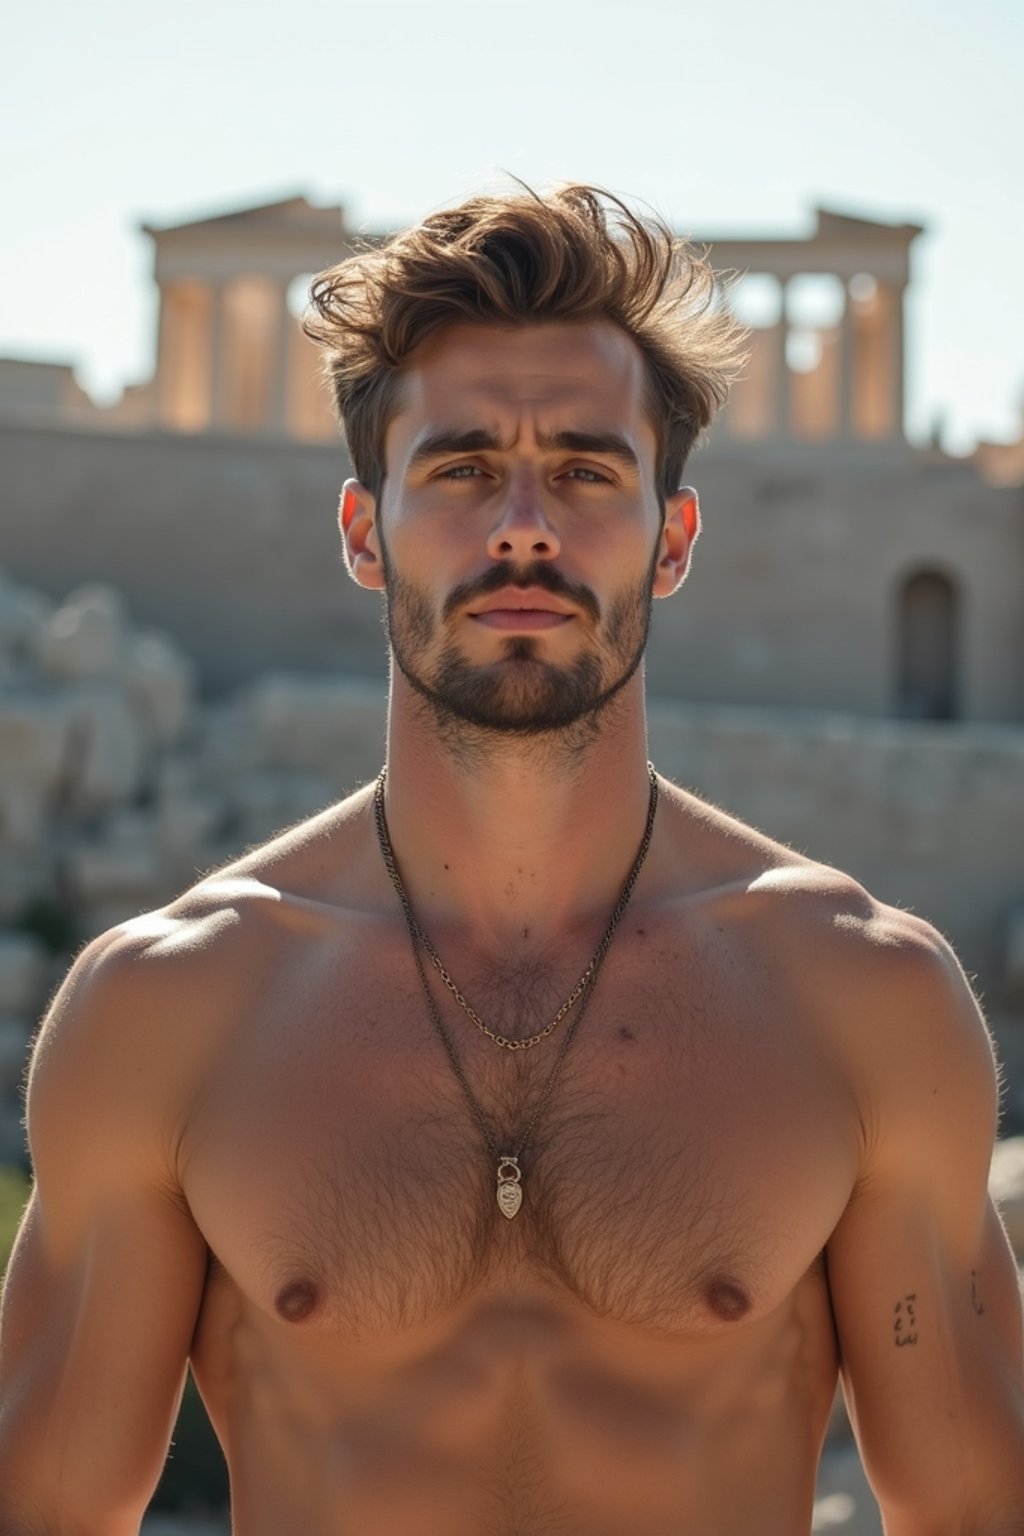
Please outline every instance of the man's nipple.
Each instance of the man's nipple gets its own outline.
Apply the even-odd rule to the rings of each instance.
[[[306,1320],[319,1306],[320,1296],[317,1286],[309,1279],[298,1279],[287,1284],[278,1293],[275,1299],[276,1310],[285,1321],[298,1323]]]
[[[734,1322],[742,1319],[751,1308],[751,1299],[743,1288],[734,1282],[723,1277],[715,1277],[705,1287],[705,1299],[709,1308],[718,1317],[724,1321]]]

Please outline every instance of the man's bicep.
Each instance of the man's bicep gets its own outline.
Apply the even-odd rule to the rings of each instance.
[[[929,1529],[999,1531],[999,1523],[985,1524],[1004,1501],[1017,1517],[1024,1514],[1024,1389],[1020,1301],[1016,1270],[1001,1222],[986,1193],[997,1106],[996,1076],[985,1029],[961,971],[941,952],[912,958],[892,999],[892,1035],[875,1065],[879,1084],[870,1121],[872,1138],[861,1180],[828,1246],[829,1278],[841,1352],[844,1387],[864,1461],[893,1536],[914,1536]]]
[[[1024,1450],[1019,1305],[1016,1273],[998,1217],[990,1206],[983,1237],[975,1253],[962,1256],[943,1242],[922,1205],[865,1193],[852,1205],[828,1247],[829,1276],[840,1346],[844,1390],[869,1479],[886,1515],[892,1536],[917,1536],[938,1521],[984,1509],[1004,1491],[1024,1502]]]
[[[121,963],[86,976],[72,975],[43,1031],[30,1079],[28,1116],[37,1184],[11,1257],[0,1320],[0,1514],[7,1500],[39,1517],[107,1533],[134,1530],[160,1472],[173,1423],[205,1276],[206,1248],[181,1200],[165,1158],[164,1101],[157,1085],[158,1062],[147,1061],[145,1029],[127,1015],[139,993]]]

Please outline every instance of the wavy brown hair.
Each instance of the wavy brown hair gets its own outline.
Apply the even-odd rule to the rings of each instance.
[[[691,448],[722,405],[746,357],[746,333],[722,302],[735,273],[714,273],[703,254],[655,217],[638,217],[621,199],[598,187],[570,182],[542,196],[520,182],[520,193],[476,196],[333,266],[315,277],[301,326],[323,349],[323,371],[330,384],[356,475],[377,496],[384,481],[384,433],[397,408],[402,370],[422,342],[453,321],[522,326],[551,322],[610,320],[624,330],[644,354],[648,376],[648,408],[657,438],[657,486],[663,498],[677,489]]]

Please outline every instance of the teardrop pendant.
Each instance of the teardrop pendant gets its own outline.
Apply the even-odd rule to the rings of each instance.
[[[500,1159],[497,1171],[497,1203],[500,1211],[507,1218],[512,1220],[518,1212],[522,1202],[521,1173],[517,1157],[507,1156]]]

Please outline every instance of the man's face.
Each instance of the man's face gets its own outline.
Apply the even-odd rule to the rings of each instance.
[[[655,484],[656,439],[644,406],[645,371],[641,354],[629,337],[607,322],[588,324],[546,324],[520,330],[458,324],[423,346],[404,373],[398,409],[386,432],[386,479],[379,506],[359,495],[369,518],[347,520],[348,552],[355,579],[386,591],[388,632],[396,664],[411,686],[444,717],[493,731],[531,733],[564,729],[598,712],[636,673],[646,644],[652,596],[674,589],[686,568],[679,535],[686,521],[673,504],[665,522]]]

